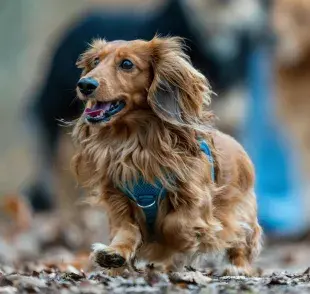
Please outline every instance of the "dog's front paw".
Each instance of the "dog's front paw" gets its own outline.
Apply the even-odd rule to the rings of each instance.
[[[193,283],[201,285],[207,285],[211,280],[211,278],[204,275],[200,272],[199,271],[195,272],[173,272],[169,273],[169,279],[174,283]]]
[[[228,265],[224,270],[222,274],[224,276],[248,276],[246,277],[252,276],[253,273],[252,273],[251,269],[250,269],[246,267],[239,267],[232,265]]]
[[[122,267],[126,264],[126,260],[117,249],[105,245],[101,243],[94,243],[92,247],[93,251],[90,257],[91,260],[95,263],[102,267],[107,268],[118,268]]]

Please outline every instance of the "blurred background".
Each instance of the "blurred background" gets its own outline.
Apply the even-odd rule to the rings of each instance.
[[[0,140],[0,261],[9,264],[17,260],[59,256],[63,263],[66,258],[80,262],[86,262],[89,246],[93,241],[107,241],[104,214],[99,210],[81,204],[85,192],[76,187],[76,183],[70,171],[70,160],[74,151],[69,133],[71,128],[61,126],[61,119],[69,121],[78,117],[83,108],[75,98],[75,86],[80,73],[75,67],[75,61],[91,40],[96,37],[131,40],[136,38],[151,39],[156,32],[165,35],[178,35],[185,38],[193,64],[208,77],[217,96],[213,97],[212,107],[218,117],[217,127],[235,137],[243,144],[253,160],[257,171],[257,190],[260,220],[268,241],[290,244],[279,253],[279,266],[298,266],[298,262],[309,262],[306,249],[301,250],[297,259],[292,261],[289,256],[296,251],[292,244],[297,242],[299,248],[307,248],[308,241],[310,196],[308,187],[310,164],[309,150],[310,146],[309,116],[310,70],[310,1],[292,0],[156,0],[39,0],[0,0],[0,87],[1,91]],[[270,252],[268,247],[262,258],[262,264],[268,265]]]

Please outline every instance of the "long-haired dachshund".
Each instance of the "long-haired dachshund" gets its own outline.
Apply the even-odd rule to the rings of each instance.
[[[251,274],[251,263],[260,250],[261,230],[257,220],[256,201],[253,189],[254,181],[254,171],[251,161],[241,146],[233,138],[211,128],[212,114],[209,110],[211,91],[207,79],[192,66],[182,47],[182,39],[177,37],[165,38],[154,37],[151,41],[136,40],[108,42],[96,39],[76,63],[82,70],[82,76],[77,85],[78,98],[86,101],[85,111],[74,127],[73,136],[78,149],[73,161],[73,167],[80,180],[106,209],[110,225],[111,245],[95,244],[92,258],[100,266],[111,269],[129,267],[137,258],[153,263],[163,264],[167,270],[180,270],[184,257],[189,258],[211,252],[225,252],[230,265],[225,270],[225,274]]]

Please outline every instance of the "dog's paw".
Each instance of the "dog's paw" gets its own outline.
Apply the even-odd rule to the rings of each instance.
[[[169,279],[174,283],[192,283],[202,285],[207,285],[211,280],[211,278],[204,275],[200,272],[196,271],[198,272],[170,272],[169,275]]]
[[[108,269],[105,273],[111,277],[123,276],[127,273],[129,272],[127,268],[127,266],[123,266],[123,267],[116,268],[112,268]]]
[[[112,247],[107,246],[101,243],[94,243],[92,247],[93,251],[90,258],[95,263],[104,268],[118,268],[122,267],[126,264],[126,260],[117,250]]]
[[[252,276],[252,272],[249,268],[243,267],[239,267],[232,265],[228,265],[230,266],[225,267],[222,273],[222,276],[245,276],[247,277]]]

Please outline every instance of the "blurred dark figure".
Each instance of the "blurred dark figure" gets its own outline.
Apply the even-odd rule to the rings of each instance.
[[[52,169],[60,137],[61,129],[58,119],[71,120],[77,118],[83,110],[83,106],[80,101],[76,99],[75,88],[81,72],[76,68],[75,63],[78,57],[86,48],[89,42],[94,38],[105,38],[110,41],[119,39],[130,40],[139,38],[149,40],[157,33],[161,35],[180,36],[186,39],[186,43],[189,48],[189,54],[193,64],[207,76],[215,92],[219,94],[226,93],[232,88],[245,80],[248,57],[256,45],[259,28],[262,22],[259,15],[260,11],[257,1],[241,0],[236,1],[200,0],[171,0],[159,10],[148,13],[116,12],[92,11],[82,17],[70,27],[58,44],[42,89],[34,99],[29,111],[32,128],[37,127],[40,149],[37,162],[39,168],[35,182],[24,193],[30,200],[34,210],[39,211],[51,209],[55,204]],[[245,14],[240,16],[240,10],[246,10]]]

